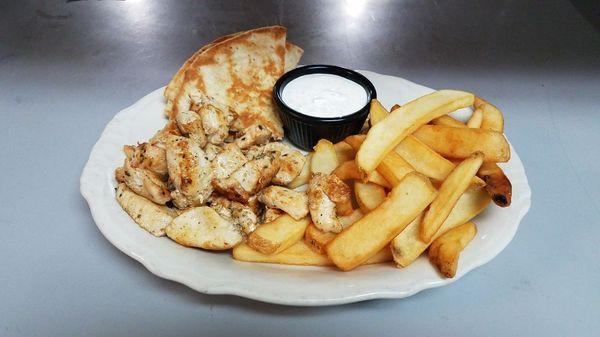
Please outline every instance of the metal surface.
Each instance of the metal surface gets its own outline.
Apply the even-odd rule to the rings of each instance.
[[[600,234],[600,107],[600,35],[567,1],[421,1],[251,1],[168,1],[1,1],[0,8],[0,184],[2,188],[0,252],[0,336],[29,336],[278,335],[452,335],[593,336],[600,332],[599,251],[597,244]],[[301,308],[274,306],[231,296],[207,296],[158,278],[110,245],[99,233],[79,192],[78,179],[91,147],[112,115],[152,90],[164,85],[187,56],[212,38],[235,31],[270,24],[287,25],[290,39],[306,50],[302,63],[328,63],[400,76],[434,88],[469,89],[494,102],[505,112],[507,133],[525,163],[533,193],[533,206],[509,247],[494,260],[447,287],[430,290],[404,300],[380,300],[328,308]]]

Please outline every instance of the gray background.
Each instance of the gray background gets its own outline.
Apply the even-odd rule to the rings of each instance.
[[[215,1],[0,1],[0,225],[0,336],[38,336],[271,335],[284,336],[383,335],[597,336],[600,332],[600,178],[600,33],[567,1],[361,1],[350,3],[342,1],[257,1],[253,2]],[[523,159],[533,191],[533,205],[511,244],[497,258],[452,285],[423,292],[403,300],[381,300],[324,308],[303,308],[276,306],[230,296],[207,296],[155,276],[111,245],[98,231],[79,192],[79,176],[91,148],[112,116],[150,91],[165,85],[180,64],[196,49],[216,36],[272,23],[288,26],[290,40],[306,49],[302,63],[330,63],[400,76],[434,88],[457,88],[471,90],[495,103],[505,112],[507,134]]]

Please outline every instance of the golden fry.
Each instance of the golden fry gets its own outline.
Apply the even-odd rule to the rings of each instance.
[[[355,158],[356,151],[347,143],[343,141],[341,141],[335,144],[334,145],[334,149],[335,149],[339,164],[347,161],[352,160]]]
[[[332,265],[331,260],[325,255],[320,254],[314,251],[303,241],[298,241],[286,249],[276,254],[265,255],[255,250],[247,244],[242,243],[233,248],[232,254],[234,259],[239,261],[252,262],[269,263],[293,265],[316,266],[325,266]]]
[[[370,117],[369,117],[371,125],[372,126],[376,124],[382,120],[389,115],[389,113],[381,104],[377,99],[373,99],[370,104]]]
[[[376,208],[385,200],[386,196],[385,189],[378,185],[370,183],[363,183],[356,180],[354,187],[355,196],[359,206],[362,212],[366,214]]]
[[[409,173],[415,171],[400,155],[393,151],[387,154],[383,160],[378,166],[376,171],[372,171],[374,172],[380,173],[383,178],[393,186],[395,186]]]
[[[421,226],[420,238],[424,242],[430,242],[438,231],[456,204],[461,195],[466,191],[471,180],[476,174],[483,162],[484,155],[480,152],[476,152],[457,166],[450,174],[440,187],[436,198],[431,204],[424,216]]]
[[[431,243],[428,254],[429,259],[432,264],[437,267],[441,274],[448,278],[453,278],[456,274],[458,264],[459,256],[462,251],[466,246],[475,236],[477,232],[475,224],[471,222],[467,222],[448,231],[440,236]]]
[[[474,98],[473,94],[465,92],[452,90],[440,90],[416,99],[408,103],[391,113],[384,119],[370,129],[365,140],[357,153],[356,158],[357,165],[361,173],[365,175],[375,170],[387,153],[394,149],[405,137],[411,134],[420,127],[433,119],[451,112],[458,109],[472,105]]]
[[[484,210],[488,205],[490,201],[489,195],[482,189],[472,189],[464,193],[460,198],[450,214],[434,238],[434,240],[440,235],[445,232],[472,219]],[[419,238],[420,224],[420,219],[418,218],[412,222],[397,236],[392,241],[391,246],[394,259],[399,267],[406,267],[419,257],[427,248],[431,244],[422,242]]]
[[[301,240],[310,221],[309,217],[299,220],[295,220],[290,216],[285,214],[272,221],[261,225],[253,232],[248,237],[247,244],[254,249],[266,255],[275,254],[284,250],[300,240]]]
[[[311,173],[319,173],[328,174],[332,173],[339,164],[336,152],[334,146],[330,141],[321,138],[314,148],[314,152],[311,159],[311,165],[310,169]]]
[[[409,173],[397,186],[393,188],[386,200],[378,207],[338,235],[327,247],[327,254],[338,267],[343,270],[350,270],[361,264],[382,249],[410,223],[417,215],[423,211],[435,197],[436,191],[427,178],[417,173]]]
[[[395,148],[395,152],[399,154],[406,162],[418,172],[438,182],[443,182],[456,165],[447,159],[443,157],[413,136],[408,136]],[[471,182],[471,187],[479,188],[485,185],[484,181],[475,176]]]
[[[445,157],[460,159],[467,158],[473,153],[478,151],[483,152],[485,156],[484,161],[489,162],[507,162],[510,158],[510,149],[507,141],[502,133],[489,130],[465,128],[450,127],[438,125],[424,125],[412,134],[432,149]]]
[[[466,125],[467,127],[472,128],[480,128],[482,124],[483,118],[483,110],[481,109],[476,109],[472,114]]]
[[[465,127],[466,125],[460,121],[448,115],[444,115],[437,118],[431,121],[431,124],[436,125],[441,125],[453,127]]]
[[[361,178],[360,174],[356,165],[355,161],[351,160],[343,163],[338,166],[333,172],[340,180],[360,180]],[[378,171],[374,171],[367,177],[367,181],[387,188],[391,188],[392,186]]]
[[[485,129],[491,130],[502,133],[504,132],[504,119],[502,114],[500,110],[490,103],[487,103],[482,105],[479,109],[481,109],[482,113],[482,122],[480,128]]]
[[[478,171],[478,176],[482,178],[486,183],[485,188],[492,198],[493,202],[500,207],[506,207],[510,206],[512,197],[512,184],[501,168],[495,163],[484,163]]]
[[[305,242],[311,249],[317,253],[321,254],[325,254],[326,245],[334,239],[337,234],[335,233],[322,231],[315,226],[311,222],[306,229],[304,237]]]

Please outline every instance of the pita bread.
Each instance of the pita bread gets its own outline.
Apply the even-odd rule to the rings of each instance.
[[[174,116],[178,111],[189,110],[193,105],[208,102],[233,110],[239,117],[237,121],[237,128],[246,128],[260,123],[270,129],[275,139],[283,136],[282,125],[271,98],[271,93],[274,83],[284,72],[285,68],[294,68],[302,54],[302,49],[285,41],[286,31],[284,27],[275,26],[261,28],[234,34],[219,39],[195,53],[182,67],[174,77],[165,90],[167,101],[167,115]]]
[[[288,42],[286,42],[285,66],[284,71],[287,72],[295,68],[299,62],[301,57],[302,57],[304,50],[299,47],[298,46]]]

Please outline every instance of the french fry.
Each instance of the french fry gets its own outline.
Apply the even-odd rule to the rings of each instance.
[[[466,125],[460,121],[459,121],[452,117],[447,115],[444,115],[432,120],[430,124],[437,125],[441,125],[453,127],[465,127]]]
[[[306,229],[310,222],[310,218],[306,218],[299,220],[295,220],[290,216],[285,214],[272,221],[261,225],[253,232],[248,237],[247,244],[254,249],[266,255],[275,254],[284,250],[292,245],[296,242],[302,239]]]
[[[341,163],[354,159],[356,152],[349,144],[343,141],[334,144],[334,148],[338,159],[338,162]]]
[[[354,150],[357,151],[359,150],[362,144],[366,138],[366,135],[353,135],[346,137],[344,141],[354,148]]]
[[[457,166],[440,186],[437,197],[431,204],[429,208],[426,212],[422,221],[421,226],[420,237],[423,242],[430,242],[438,231],[458,201],[460,197],[467,189],[471,180],[476,174],[483,162],[484,155],[480,152],[476,152]]]
[[[485,153],[484,161],[489,162],[507,162],[510,158],[510,149],[507,141],[502,133],[489,130],[465,128],[450,127],[439,125],[425,125],[415,131],[413,135],[432,149],[445,157],[452,158],[461,159],[469,157],[473,153],[479,151]]]
[[[397,109],[401,107],[402,106],[398,104],[394,104],[390,110],[390,112],[392,112]]]
[[[482,122],[480,128],[483,129],[487,129],[502,133],[504,132],[504,119],[502,114],[500,110],[490,103],[487,103],[482,105],[479,109],[481,109],[482,113]]]
[[[474,110],[466,125],[467,127],[472,128],[480,128],[482,124],[483,118],[483,110],[479,108],[479,109]]]
[[[406,162],[418,172],[421,173],[437,182],[441,182],[445,180],[449,173],[453,170],[456,165],[450,161],[443,157],[413,136],[408,136],[395,148],[395,152],[399,154]],[[478,188],[485,186],[485,182],[478,177],[474,177],[471,182],[471,187]]]
[[[370,117],[369,117],[371,125],[372,126],[376,124],[385,118],[389,113],[381,104],[377,99],[373,99],[370,104]]]
[[[488,101],[480,97],[476,96],[473,103],[474,108],[480,108],[482,105],[487,104],[488,104]]]
[[[384,188],[378,185],[370,183],[363,183],[359,181],[355,181],[354,190],[357,201],[360,208],[363,213],[368,213],[379,206],[386,198],[386,194]]]
[[[409,173],[415,171],[400,155],[393,151],[388,153],[379,165],[378,164],[377,170],[370,173],[380,173],[383,178],[393,186],[395,186]]]
[[[365,175],[375,170],[387,153],[394,149],[405,137],[411,134],[420,127],[433,119],[451,112],[458,109],[472,105],[474,98],[473,94],[465,92],[452,90],[440,90],[416,99],[408,103],[391,113],[384,119],[370,129],[365,140],[356,155],[356,161],[361,174]]]
[[[355,161],[351,160],[343,163],[338,166],[333,172],[340,180],[360,180],[361,178],[360,174],[356,165]],[[391,188],[392,186],[378,171],[374,171],[367,177],[367,181],[368,181],[387,188]]]
[[[331,260],[341,269],[346,271],[355,268],[381,250],[409,224],[417,215],[423,211],[435,197],[436,191],[427,178],[417,173],[410,173],[393,189],[383,203],[351,226],[336,236],[334,240],[327,245],[327,253]]]
[[[307,226],[304,238],[305,243],[315,252],[321,254],[325,254],[326,245],[334,239],[337,234],[335,233],[322,231],[315,226],[315,225],[311,223]]]
[[[488,205],[490,201],[489,195],[482,189],[471,189],[464,193],[460,198],[448,217],[444,222],[437,234],[434,236],[434,240],[442,234],[447,231],[472,219],[484,210]],[[391,248],[396,264],[400,267],[406,267],[419,257],[428,247],[430,243],[424,243],[419,238],[420,224],[420,219],[418,218],[411,223],[397,236],[392,241]]]
[[[482,178],[486,183],[486,189],[495,204],[501,207],[506,207],[510,206],[512,197],[512,184],[501,168],[495,163],[484,163],[478,171],[478,176]]]
[[[252,262],[278,264],[310,266],[330,266],[334,264],[327,255],[320,254],[314,251],[303,241],[299,241],[287,249],[277,254],[267,255],[261,253],[253,249],[243,242],[232,249],[232,255],[235,260],[246,262]],[[387,262],[394,260],[388,247],[385,247],[367,260],[363,265],[375,264]]]
[[[234,259],[239,261],[252,262],[268,263],[292,265],[317,266],[325,266],[332,265],[331,260],[325,255],[320,254],[314,251],[303,241],[298,241],[286,249],[276,254],[265,255],[255,250],[247,244],[244,243],[240,244],[233,248],[232,253]]]
[[[294,189],[306,184],[307,184],[310,178],[311,171],[310,170],[312,158],[313,153],[309,153],[307,156],[305,163],[300,174],[286,186],[289,188]]]
[[[453,278],[456,274],[458,264],[459,256],[462,251],[466,246],[475,236],[477,232],[475,224],[471,222],[467,222],[450,230],[443,234],[433,241],[429,248],[428,255],[430,262],[435,266],[436,266],[442,275],[448,278]]]
[[[339,164],[336,152],[334,146],[329,140],[322,139],[315,145],[314,150],[315,150],[311,159],[311,168],[310,166],[311,173],[319,173],[328,174],[332,173]]]

